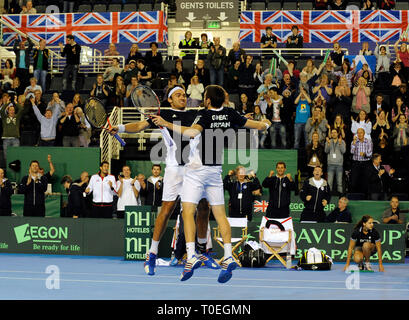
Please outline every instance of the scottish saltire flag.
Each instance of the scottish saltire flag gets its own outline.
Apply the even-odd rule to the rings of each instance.
[[[355,71],[357,71],[361,70],[363,65],[366,63],[373,74],[376,72],[376,57],[372,55],[373,56],[355,55],[345,55],[344,58],[345,59],[347,58],[350,62],[352,65],[352,61],[355,60]]]
[[[342,11],[335,11],[329,10],[327,11],[242,11],[240,19],[240,41],[259,42],[267,26],[271,26],[279,42],[285,42],[287,38],[291,33],[291,27],[294,25],[298,26],[300,32],[304,39],[304,43],[332,43],[336,41],[350,43],[359,43],[364,41],[379,42],[396,41],[408,26],[408,10],[394,11],[377,10],[369,11],[360,11],[356,10]]]
[[[167,20],[164,12],[160,11],[153,11],[151,12],[117,12],[95,13],[96,12],[82,13],[52,14],[28,15],[3,15],[2,18],[11,25],[24,33],[28,34],[38,41],[42,39],[46,40],[47,44],[56,44],[60,42],[65,42],[67,34],[72,34],[76,37],[76,41],[80,44],[112,43],[125,42],[139,43],[146,42],[163,42],[167,40]],[[18,35],[9,28],[5,27],[3,30],[3,40],[6,45],[11,45]]]

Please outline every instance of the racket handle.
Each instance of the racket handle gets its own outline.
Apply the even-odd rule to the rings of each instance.
[[[115,134],[114,136],[118,141],[121,145],[123,148],[126,144],[126,142],[117,134]]]

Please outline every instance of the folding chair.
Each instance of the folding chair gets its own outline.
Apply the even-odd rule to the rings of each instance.
[[[295,255],[296,248],[295,239],[293,235],[294,233],[293,222],[291,217],[283,219],[274,219],[263,217],[260,226],[260,231],[259,238],[261,247],[265,253],[272,255],[266,260],[266,264],[275,256],[287,269],[291,269],[291,255]],[[280,253],[287,253],[286,262],[280,255]]]
[[[238,256],[235,252],[240,246],[247,238],[247,234],[248,230],[247,225],[247,218],[233,218],[229,217],[231,218],[227,218],[232,229],[232,235],[233,233],[233,228],[236,228],[236,230],[240,228],[241,230],[241,237],[237,237],[233,238],[232,236],[231,241],[232,245],[235,243],[234,247],[232,247],[232,254],[233,258],[237,264],[241,267],[241,263],[239,261]],[[214,238],[219,245],[223,248],[224,248],[224,244],[221,235],[219,227],[215,227],[217,228],[214,228]],[[219,264],[220,262],[221,258],[218,262]]]

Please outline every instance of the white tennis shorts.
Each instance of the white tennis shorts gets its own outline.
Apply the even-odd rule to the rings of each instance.
[[[163,190],[162,201],[175,201],[180,194],[181,194],[184,176],[185,168],[184,166],[172,166],[170,167],[166,166],[164,175],[163,184]]]
[[[187,167],[185,169],[181,198],[182,202],[186,202],[198,204],[201,199],[205,198],[209,201],[210,205],[224,205],[224,193],[222,177],[222,166],[202,166],[202,167],[195,169]]]

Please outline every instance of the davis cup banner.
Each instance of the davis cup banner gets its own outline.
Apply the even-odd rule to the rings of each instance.
[[[164,12],[160,11],[151,11],[147,12],[117,12],[95,13],[96,12],[82,13],[50,14],[18,15],[3,15],[2,18],[8,23],[22,32],[27,34],[38,41],[45,39],[48,45],[56,45],[61,42],[65,43],[67,34],[74,35],[77,43],[82,44],[111,43],[122,43],[167,42],[167,18]],[[12,45],[17,37],[17,34],[9,28],[4,27],[3,32],[3,40],[5,45]]]
[[[291,34],[291,27],[296,25],[304,39],[304,43],[332,43],[336,41],[350,43],[359,43],[364,41],[375,42],[393,42],[397,41],[402,33],[405,32],[408,26],[408,10],[396,11],[387,11],[383,10],[363,11],[354,10],[346,11],[332,11],[245,11],[241,13],[240,22],[240,41],[247,42],[260,42],[262,35],[265,34],[265,28],[271,25],[273,33],[277,38],[278,42],[284,43]]]

